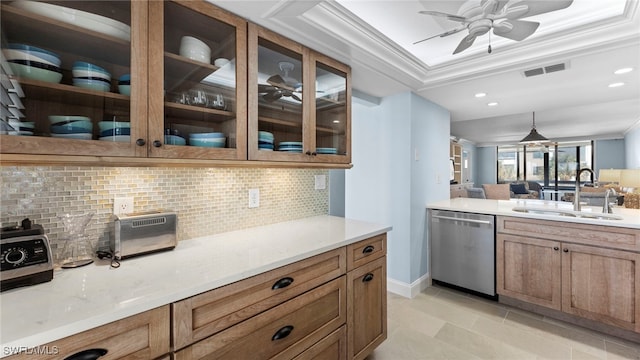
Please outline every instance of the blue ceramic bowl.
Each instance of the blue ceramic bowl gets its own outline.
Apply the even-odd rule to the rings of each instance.
[[[223,133],[217,132],[214,132],[210,133],[194,133],[190,134],[189,138],[200,139],[214,139],[225,138],[225,134]]]
[[[165,135],[165,144],[169,145],[173,145],[182,146],[186,145],[186,140],[183,138],[179,136],[175,135]]]
[[[225,147],[226,139],[224,138],[212,139],[190,138],[189,139],[189,144],[192,146],[206,147],[219,148],[223,148]]]
[[[100,132],[100,137],[112,136],[123,135],[130,135],[130,128],[120,127],[110,129],[106,130]]]
[[[51,125],[50,128],[51,133],[60,134],[68,134],[87,133],[91,133],[93,128],[93,123],[89,121],[85,121],[79,120],[81,121],[75,121],[67,123],[63,123],[55,125]]]
[[[25,53],[34,55],[52,63],[58,66],[62,65],[61,64],[61,60],[59,56],[53,52],[44,49],[29,45],[16,43],[11,43],[7,45],[7,48],[15,50],[19,50]]]
[[[103,80],[78,79],[74,78],[73,81],[73,85],[78,87],[83,88],[89,89],[97,91],[108,92],[110,89],[110,84]]]

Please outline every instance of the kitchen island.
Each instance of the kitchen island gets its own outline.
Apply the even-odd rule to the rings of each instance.
[[[444,210],[467,213],[495,215],[495,283],[499,301],[503,303],[628,339],[640,343],[640,210],[615,207],[612,214],[603,214],[601,207],[583,206],[582,211],[574,211],[572,204],[552,201],[514,199],[510,200],[495,200],[456,198],[427,205],[428,210]],[[474,239],[468,239],[469,244],[474,244]]]
[[[13,354],[17,350],[35,347],[180,301],[209,291],[227,286],[299,262],[352,246],[364,240],[383,236],[391,227],[330,216],[318,216],[181,241],[175,250],[123,260],[119,268],[110,268],[109,261],[100,261],[82,268],[57,270],[51,282],[7,291],[0,295],[1,309],[2,351],[0,358]]]

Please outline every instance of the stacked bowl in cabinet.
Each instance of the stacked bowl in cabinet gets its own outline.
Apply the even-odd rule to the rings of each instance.
[[[111,74],[103,68],[87,62],[81,61],[75,61],[72,69],[73,79],[73,85],[79,87],[99,91],[106,92],[110,91],[111,85]]]
[[[274,136],[272,133],[264,131],[259,131],[258,134],[258,146],[259,150],[272,151],[274,150]]]
[[[100,131],[100,135],[99,140],[103,141],[122,142],[130,142],[130,122],[110,120],[106,120],[98,123]]]
[[[214,132],[210,133],[191,133],[189,136],[189,145],[194,146],[203,147],[224,148],[226,143],[226,137],[224,133]]]
[[[279,144],[278,151],[288,152],[297,153],[302,153],[302,142],[280,142]]]
[[[52,137],[82,140],[91,140],[92,138],[93,124],[90,118],[83,116],[49,115],[50,125],[50,132]]]
[[[15,75],[23,78],[53,83],[59,83],[63,77],[60,57],[56,54],[48,50],[25,44],[11,43],[2,49],[7,62]]]

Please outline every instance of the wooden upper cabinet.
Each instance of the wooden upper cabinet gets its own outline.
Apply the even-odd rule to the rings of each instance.
[[[136,140],[147,138],[147,24],[148,3],[137,1],[108,1],[94,2],[61,1],[32,3],[29,7],[3,2],[0,10],[3,54],[2,65],[2,97],[1,118],[9,123],[13,129],[0,135],[0,151],[4,154],[34,154],[124,156],[146,156],[146,147],[136,145]],[[62,15],[65,7],[105,17],[117,23],[96,27],[81,23],[79,17],[71,22]],[[74,84],[73,66],[76,61],[86,62],[103,69],[108,75],[99,80],[94,77],[95,73],[75,74],[85,80],[85,87]],[[61,61],[58,66],[55,59],[27,58],[33,63],[25,64],[25,52],[4,50],[16,44],[32,46],[51,53]],[[131,90],[129,95],[119,93],[119,79],[127,73],[130,77]],[[114,134],[106,126],[100,127],[103,121],[114,121],[128,124]],[[50,116],[74,116],[61,126],[51,127]],[[86,87],[98,83],[105,87],[101,91]],[[56,73],[63,75],[60,80],[48,76]],[[37,72],[44,72],[48,77],[40,77]],[[11,75],[12,81],[3,74]],[[74,126],[73,121],[81,121]],[[89,118],[82,121],[79,117]]]
[[[247,158],[246,150],[247,102],[246,40],[247,34],[245,21],[204,1],[150,1],[149,44],[149,137],[148,148],[150,157],[243,160]]]
[[[249,118],[248,135],[249,160],[288,161],[308,163],[327,163],[346,164],[350,163],[351,76],[349,67],[309,49],[289,39],[253,24],[248,25],[248,114]]]

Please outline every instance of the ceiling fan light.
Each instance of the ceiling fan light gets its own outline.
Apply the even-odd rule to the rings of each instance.
[[[628,67],[626,68],[622,68],[615,71],[614,70],[614,74],[618,75],[628,73],[634,70],[632,69],[634,68]]]
[[[496,102],[489,102],[491,103],[487,103],[487,106],[493,107],[491,106],[496,106],[499,104]]]
[[[480,93],[476,93],[474,96],[477,98],[481,98],[486,96],[487,94],[483,92],[478,92]]]
[[[617,83],[612,83],[607,86],[610,88],[614,88],[623,86],[626,84],[623,82],[615,82]]]

